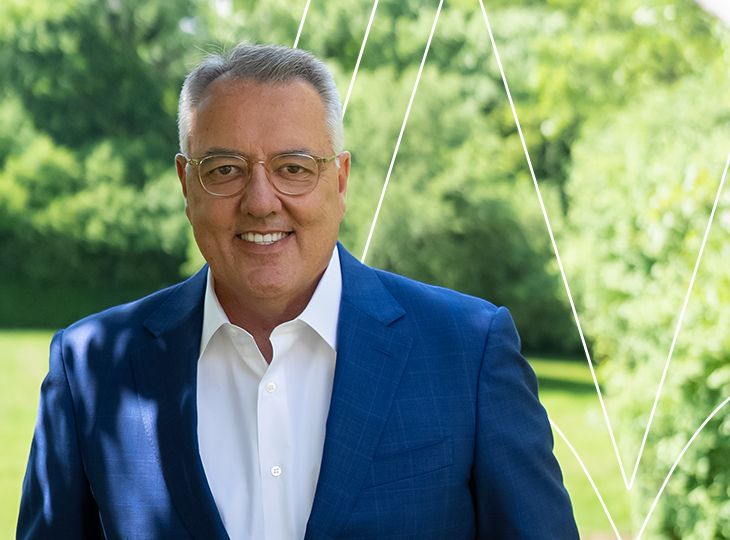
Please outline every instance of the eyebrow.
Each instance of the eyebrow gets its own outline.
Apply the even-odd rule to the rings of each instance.
[[[238,150],[230,148],[222,147],[212,147],[208,149],[203,153],[205,157],[216,154],[230,154],[243,155]]]
[[[218,154],[231,154],[250,158],[250,156],[241,152],[236,149],[224,147],[211,147],[205,151],[202,157]],[[301,148],[290,148],[282,150],[269,155],[292,154],[302,153],[310,155],[319,155],[315,152],[311,150],[313,149],[300,147]]]

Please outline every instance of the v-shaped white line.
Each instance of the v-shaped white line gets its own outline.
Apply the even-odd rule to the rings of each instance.
[[[707,417],[692,435],[678,455],[666,476],[645,517],[638,534],[634,540],[640,540],[647,526],[651,516],[673,473],[684,455],[694,441],[704,428],[720,410],[730,402],[730,396],[723,400]],[[616,526],[612,516],[604,501],[600,492],[582,459],[577,451],[562,431],[554,421],[550,418],[550,423],[555,431],[563,441],[576,459],[587,478],[598,499],[605,514],[618,540],[623,540]]]
[[[392,172],[402,139],[421,78],[423,70],[438,21],[444,0],[440,0],[433,21],[414,84],[391,159],[380,196],[367,238],[363,253],[360,260],[364,263],[366,259],[374,232],[377,224],[381,209],[390,180]]]
[[[685,314],[705,247],[724,185],[730,163],[730,153],[724,168],[694,267],[675,328],[674,333],[639,450],[630,479],[626,475],[624,464],[618,449],[611,422],[606,408],[571,292],[534,170],[496,44],[483,0],[479,0],[480,7],[517,130],[553,249],[587,361],[619,467],[627,490],[632,489],[650,430]],[[716,407],[694,433],[678,456],[653,501],[636,539],[641,538],[655,507],[676,467],[688,448],[712,418],[730,401],[729,397]],[[555,423],[551,420],[553,426],[578,461],[596,494],[609,520],[617,538],[621,538],[600,493],[578,453]]]
[[[624,484],[627,490],[632,489],[645,447],[684,318],[699,267],[730,165],[730,153],[726,162],[680,312],[639,450],[630,478],[628,478],[596,375],[564,268],[521,127],[483,0],[478,0],[480,8],[520,140],[562,280],[571,308],[584,352]],[[423,69],[443,4],[440,0],[435,15],[395,146],[361,259],[365,261],[378,220],[398,152],[420,81]],[[652,514],[672,475],[686,452],[705,427],[730,401],[730,395],[712,411],[692,435],[678,455],[654,498],[635,540],[640,540]],[[599,490],[579,454],[556,423],[551,418],[550,423],[555,431],[575,457],[594,491],[618,540],[621,536]],[[343,118],[346,111],[378,4],[378,0],[374,0],[370,16],[343,107]],[[293,47],[298,45],[311,0],[307,0]]]
[[[354,86],[363,54],[376,12],[378,6],[379,0],[374,0],[369,19],[367,24],[366,29],[356,62],[343,105],[342,112],[343,121],[344,120],[349,102]]]
[[[303,29],[311,2],[311,0],[307,0],[302,14],[297,32],[292,48],[297,49],[298,45]]]

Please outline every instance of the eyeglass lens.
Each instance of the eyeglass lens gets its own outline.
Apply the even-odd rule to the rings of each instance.
[[[266,166],[269,179],[277,190],[286,194],[302,194],[311,190],[318,180],[319,170],[317,161],[311,156],[300,154],[283,154],[274,156],[267,161]],[[231,195],[239,192],[244,189],[251,176],[251,163],[239,156],[227,155],[215,155],[206,157],[200,162],[199,171],[201,181],[208,192],[217,195]]]

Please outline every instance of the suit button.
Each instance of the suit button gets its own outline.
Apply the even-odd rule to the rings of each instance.
[[[270,471],[272,476],[277,477],[278,477],[282,474],[282,470],[281,467],[277,466],[273,466]]]

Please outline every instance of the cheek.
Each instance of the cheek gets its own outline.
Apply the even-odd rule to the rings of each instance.
[[[188,199],[186,197],[185,202],[185,213],[188,220],[192,225],[193,220],[190,208],[188,203]]]
[[[188,208],[188,215],[194,230],[196,237],[202,236],[207,233],[210,226],[206,213],[197,205],[191,204]]]
[[[306,213],[314,223],[325,232],[333,231],[336,235],[340,223],[344,217],[346,205],[344,193],[337,190],[335,186],[328,185],[328,190],[320,199],[316,205],[312,205]]]
[[[341,193],[338,195],[339,215],[339,221],[341,222],[344,217],[346,210],[346,197],[345,193]]]
[[[191,197],[186,211],[191,222],[194,228],[199,228],[201,233],[212,233],[218,230],[229,229],[235,221],[232,215],[232,206],[231,201],[202,199],[199,197]]]
[[[323,204],[309,210],[299,221],[300,225],[305,229],[313,232],[313,235],[317,241],[329,241],[331,235],[337,233],[337,229],[341,220],[343,215],[341,206],[330,200],[328,204]]]

